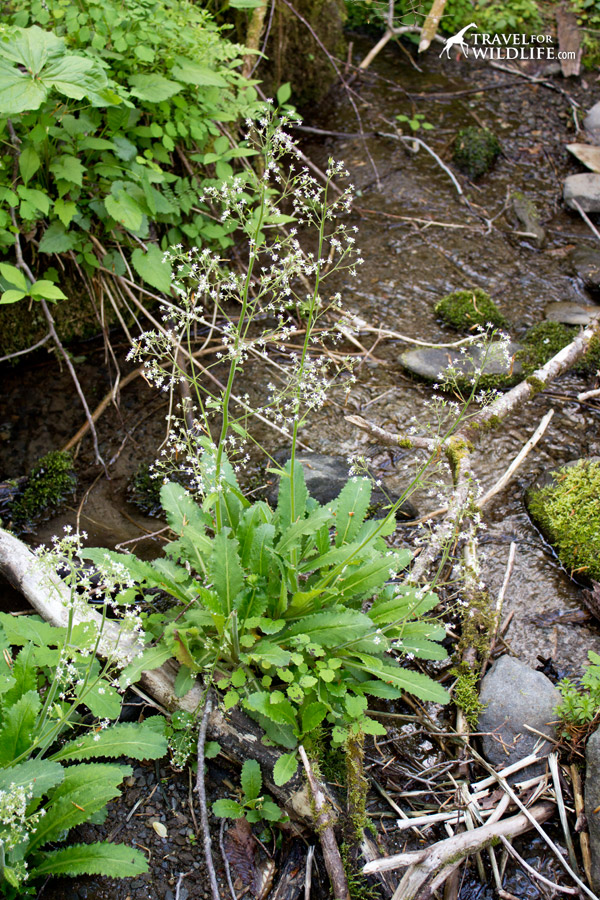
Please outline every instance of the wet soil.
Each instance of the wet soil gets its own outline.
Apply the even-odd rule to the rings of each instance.
[[[450,162],[452,141],[459,127],[474,124],[490,127],[500,138],[503,152],[492,171],[473,185],[460,178],[469,206],[459,197],[448,177],[424,150],[414,154],[397,142],[383,138],[311,138],[302,149],[322,166],[330,155],[345,160],[359,193],[353,217],[365,262],[356,279],[338,279],[330,291],[341,290],[346,305],[368,321],[422,340],[453,340],[455,336],[434,317],[433,304],[449,290],[482,287],[489,292],[512,323],[511,333],[517,340],[528,326],[541,320],[547,303],[558,300],[588,303],[594,300],[569,272],[567,258],[572,247],[595,244],[584,223],[561,207],[562,180],[580,169],[564,147],[575,139],[576,116],[564,90],[584,109],[594,102],[595,75],[567,82],[552,75],[547,86],[467,60],[441,61],[435,53],[411,62],[401,51],[389,47],[354,85],[365,132],[391,130],[385,120],[421,111],[435,127],[422,135],[443,159]],[[560,674],[579,674],[589,648],[600,652],[600,633],[594,623],[571,624],[568,613],[579,609],[579,587],[568,578],[529,520],[522,501],[525,488],[543,471],[579,457],[600,454],[600,407],[577,404],[576,393],[593,385],[568,374],[482,442],[474,467],[485,489],[492,485],[552,406],[556,414],[543,439],[506,490],[487,508],[480,552],[483,574],[493,596],[500,589],[511,540],[517,543],[516,562],[504,606],[504,615],[514,614],[506,639],[515,654],[535,665],[539,656],[551,658]],[[138,766],[121,799],[111,804],[107,826],[82,829],[76,839],[100,839],[122,825],[118,838],[148,849],[151,873],[132,883],[98,879],[47,885],[42,898],[83,897],[96,900],[172,900],[180,873],[189,872],[182,884],[190,898],[207,896],[196,829],[190,808],[188,773],[174,773],[165,762],[157,774],[153,767]],[[140,462],[151,461],[164,435],[165,402],[139,378],[123,391],[119,408],[109,408],[98,425],[102,453],[111,464],[109,481],[94,467],[89,438],[83,441],[76,459],[80,485],[75,503],[29,536],[33,543],[47,540],[68,523],[88,530],[90,544],[113,547],[126,541],[145,557],[160,551],[160,536],[148,536],[162,527],[127,502],[126,485]],[[431,420],[431,388],[410,379],[398,365],[403,342],[365,340],[372,353],[358,367],[359,379],[347,402],[340,390],[310,422],[303,439],[313,449],[345,456],[364,451],[393,487],[405,486],[416,462],[406,450],[391,455],[375,446],[343,419],[352,411],[393,430]],[[0,398],[0,480],[21,475],[46,451],[60,447],[82,425],[83,417],[68,376],[52,358],[43,354],[17,369],[3,368]],[[92,408],[110,387],[114,372],[100,344],[91,342],[78,348],[78,370]],[[505,209],[508,190],[518,188],[537,205],[549,237],[542,250],[521,235]],[[338,89],[312,114],[309,125],[352,135],[360,130],[345,91]],[[435,484],[414,495],[421,514],[440,505]],[[538,890],[520,883],[505,885],[515,896],[536,898]],[[486,889],[466,880],[460,897],[486,897]],[[256,369],[245,387],[259,394],[267,374]],[[534,866],[543,865],[535,840],[523,852]],[[355,63],[365,55],[370,43],[359,37],[354,42]],[[167,826],[167,838],[160,838],[150,825],[156,819]],[[5,607],[20,602],[8,589],[0,591]],[[231,790],[227,783],[215,776],[213,795]],[[404,526],[399,538],[411,542],[416,530]],[[273,450],[282,445],[277,435],[263,436]],[[145,802],[123,823],[140,797]],[[427,759],[427,746],[412,750]],[[116,348],[123,360],[126,347]]]

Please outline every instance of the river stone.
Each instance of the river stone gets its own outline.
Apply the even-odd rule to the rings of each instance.
[[[592,290],[600,288],[600,251],[589,247],[578,247],[572,253],[569,261],[572,272],[580,278],[586,287]]]
[[[577,143],[567,144],[567,149],[584,165],[593,172],[600,173],[600,148],[589,144]]]
[[[310,495],[322,505],[335,500],[348,480],[350,465],[346,459],[309,451],[296,451],[296,460],[302,464],[306,485]],[[371,504],[376,518],[385,516],[385,507],[398,499],[398,495],[388,491],[387,495],[380,489],[374,486],[371,497]],[[410,501],[404,500],[396,514],[396,518],[402,521],[418,518],[418,510]],[[276,506],[279,480],[276,476],[265,494],[266,499],[272,506]],[[290,455],[289,450],[283,450],[273,454],[278,464],[283,465]]]
[[[555,321],[570,325],[575,325],[587,327],[594,319],[600,316],[600,306],[579,304],[572,302],[565,301],[563,302],[553,302],[547,305],[545,311],[545,318],[550,321]]]
[[[586,818],[590,837],[591,861],[591,878],[593,890],[598,893],[600,889],[600,813],[595,811],[600,804],[600,729],[596,729],[589,738],[586,747],[585,809]]]
[[[459,349],[419,348],[403,352],[400,357],[401,364],[414,375],[430,381],[440,381],[443,377],[443,373],[451,363],[462,376],[471,377],[480,368],[484,352],[481,346],[467,346],[465,354],[461,354]],[[522,368],[519,360],[514,360],[514,355],[523,347],[516,343],[508,343],[509,361],[505,358],[498,344],[492,346],[489,350],[483,373],[489,375],[516,376],[521,374]]]
[[[592,173],[581,173],[569,176],[565,179],[563,191],[563,198],[566,205],[572,209],[576,209],[575,203],[576,201],[584,212],[600,212],[600,174]]]
[[[524,231],[533,236],[536,243],[540,248],[544,244],[546,237],[545,231],[541,224],[541,217],[534,202],[519,191],[515,191],[511,198],[511,202],[513,211],[522,226]]]
[[[558,691],[544,674],[531,668],[520,660],[505,655],[497,659],[481,683],[480,700],[487,708],[479,715],[478,732],[490,732],[482,737],[483,753],[490,763],[503,768],[532,753],[539,736],[524,729],[525,724],[549,736],[554,736],[554,727],[548,724],[556,718],[554,711],[561,698]],[[518,772],[512,780],[523,781],[523,772],[527,772],[527,777],[544,772],[545,764],[541,762]],[[547,755],[553,746],[545,741],[539,752],[539,756]]]
[[[589,111],[584,121],[584,128],[589,138],[595,143],[600,143],[600,102],[597,102]]]

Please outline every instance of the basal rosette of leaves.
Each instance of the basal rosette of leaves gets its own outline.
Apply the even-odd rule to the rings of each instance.
[[[29,263],[37,277],[56,282],[59,275],[52,256],[70,253],[88,276],[101,269],[128,276],[126,262],[152,288],[168,293],[170,285],[170,267],[162,264],[162,250],[175,243],[229,245],[231,227],[213,216],[208,206],[196,203],[202,186],[231,176],[235,161],[255,153],[236,138],[236,121],[257,115],[262,106],[251,83],[238,72],[243,48],[227,40],[225,29],[216,27],[209,12],[185,0],[133,0],[126,4],[92,1],[80,6],[72,0],[28,0],[6,16],[0,32],[0,132],[13,153],[6,153],[0,165],[0,247],[13,246],[11,208],[23,237]],[[3,290],[18,290],[18,284],[2,279]],[[3,302],[17,302],[14,292]]]
[[[141,724],[109,723],[119,717],[122,697],[103,675],[93,653],[97,637],[96,629],[87,623],[69,629],[53,627],[35,616],[14,617],[0,612],[0,895],[11,899],[38,893],[39,879],[52,875],[104,874],[112,877],[135,876],[147,871],[145,855],[127,845],[104,842],[62,845],[72,828],[88,821],[102,821],[107,803],[120,794],[119,784],[133,771],[130,766],[100,760],[121,758],[150,759],[162,757],[167,750],[162,717]],[[90,723],[90,714],[105,721],[105,728]]]
[[[390,550],[382,538],[394,530],[394,520],[366,520],[372,486],[367,478],[351,478],[334,502],[323,506],[308,495],[300,463],[285,464],[275,511],[262,501],[251,503],[242,494],[229,463],[225,462],[221,486],[199,505],[176,483],[163,485],[160,499],[176,539],[166,546],[166,557],[150,562],[100,549],[84,551],[97,564],[108,558],[122,565],[143,591],[158,587],[176,601],[168,613],[149,614],[144,621],[149,648],[122,673],[126,683],[137,679],[140,673],[174,657],[180,662],[175,688],[178,695],[185,695],[199,675],[222,690],[225,709],[240,705],[263,727],[268,737],[291,752],[282,755],[273,777],[282,784],[296,772],[295,749],[304,736],[322,724],[330,729],[333,743],[342,744],[350,733],[385,734],[385,728],[367,714],[368,696],[397,700],[404,690],[426,700],[446,703],[449,695],[435,680],[401,665],[398,656],[409,654],[431,660],[443,660],[445,628],[425,616],[438,602],[437,596],[397,583],[396,577],[411,559],[408,550]],[[215,449],[206,441],[204,459],[207,471],[214,467]]]

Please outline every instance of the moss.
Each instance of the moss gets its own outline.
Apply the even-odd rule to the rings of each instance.
[[[147,463],[143,463],[138,468],[128,484],[127,495],[128,493],[128,500],[147,516],[159,516],[162,511],[162,507],[160,497],[160,490],[162,486],[162,482],[160,478],[153,478],[150,472],[150,467]]]
[[[456,478],[460,469],[461,460],[466,456],[473,451],[474,448],[471,442],[463,440],[457,440],[449,443],[446,449],[446,453],[453,477]]]
[[[9,515],[14,527],[20,530],[25,530],[45,515],[49,515],[58,509],[67,498],[74,493],[76,481],[71,454],[66,452],[52,451],[39,460],[30,473],[20,494],[9,507]]]
[[[345,749],[347,790],[347,806],[352,832],[353,840],[360,841],[363,831],[368,825],[368,819],[366,811],[366,804],[368,784],[364,774],[364,734],[360,733],[356,735],[352,735],[348,738]]]
[[[455,163],[470,179],[474,179],[486,173],[491,167],[501,151],[501,147],[497,138],[490,130],[473,126],[469,126],[459,131],[455,140],[453,158]]]
[[[413,445],[413,442],[408,438],[403,438],[398,440],[398,446],[402,448],[411,449],[412,449]]]
[[[378,885],[374,882],[370,883],[369,879],[360,872],[360,865],[355,858],[356,854],[353,850],[352,846],[345,842],[340,845],[340,854],[343,866],[346,876],[351,900],[380,900],[381,894]]]
[[[531,386],[534,392],[532,396],[544,390],[546,386],[546,384],[543,380],[531,375],[526,378],[526,382]]]
[[[529,376],[537,369],[544,365],[561,350],[573,341],[579,332],[579,328],[552,321],[545,321],[532,326],[523,337],[524,349],[517,354],[517,358],[521,363],[525,374]],[[595,375],[600,368],[600,338],[593,336],[584,355],[572,368],[571,371],[582,376]],[[528,377],[527,381],[542,390],[547,386],[538,379]]]
[[[553,482],[539,489],[531,489],[526,496],[527,508],[532,519],[555,549],[560,560],[571,574],[579,574],[590,580],[600,581],[600,462],[581,460],[574,465],[564,467],[552,474]]]
[[[460,330],[468,329],[475,325],[485,326],[488,322],[497,327],[507,327],[507,320],[486,292],[479,288],[474,290],[464,290],[452,292],[440,300],[435,306],[435,312],[448,324]]]
[[[487,431],[492,431],[497,429],[503,424],[503,419],[500,415],[493,414],[488,418],[479,422],[473,423],[468,426],[474,430]]]
[[[479,679],[479,672],[462,662],[460,665],[451,670],[451,674],[456,676],[456,681],[452,693],[455,705],[461,709],[469,726],[475,731],[479,716],[486,706],[480,702],[477,686]]]
[[[490,637],[493,632],[495,622],[489,595],[486,591],[477,591],[469,595],[469,602],[467,607],[461,607],[462,617],[460,638],[456,648],[456,658],[462,660],[465,653],[469,650],[469,657],[475,651],[480,661],[489,654],[490,646]]]

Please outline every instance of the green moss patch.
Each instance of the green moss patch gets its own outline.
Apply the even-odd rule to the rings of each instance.
[[[9,517],[16,530],[26,530],[36,521],[56,511],[75,490],[76,482],[72,458],[68,452],[52,451],[41,458],[33,468],[22,490],[9,507]]]
[[[506,319],[487,293],[481,289],[454,291],[440,300],[435,306],[435,311],[446,323],[459,330],[465,330],[477,325],[485,326],[489,323],[497,327],[506,327],[508,323]]]
[[[497,138],[490,130],[473,126],[459,130],[454,146],[453,158],[455,163],[470,179],[474,179],[486,173],[492,166],[501,151],[501,147]]]
[[[582,576],[587,579],[600,581],[600,462],[581,460],[574,465],[563,467],[553,474],[551,483],[539,489],[531,489],[526,496],[527,508],[532,519],[555,549],[560,560],[571,574]]]
[[[530,375],[537,369],[544,365],[561,350],[573,341],[580,330],[576,327],[571,327],[555,321],[545,321],[535,325],[529,329],[523,339],[525,346],[517,357],[520,361],[526,375]],[[594,375],[600,368],[600,339],[593,337],[583,358],[571,368],[572,372],[582,375]]]

